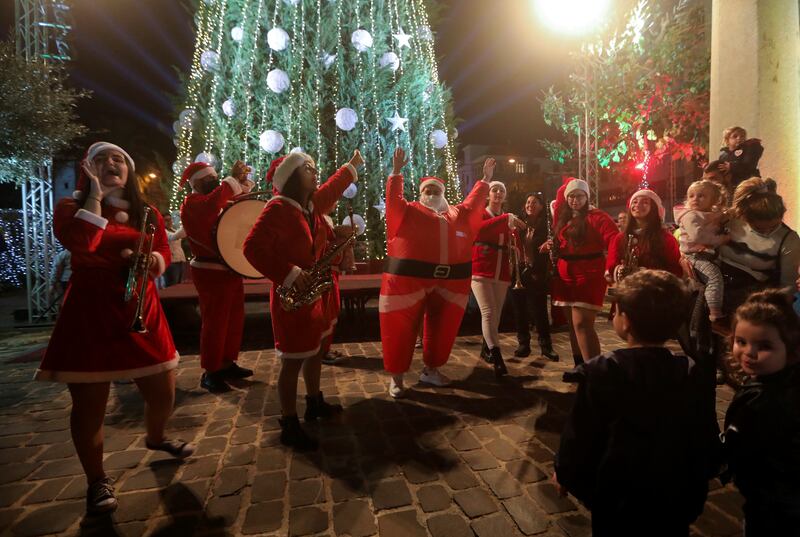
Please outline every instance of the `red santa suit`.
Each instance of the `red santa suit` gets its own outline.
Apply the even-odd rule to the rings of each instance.
[[[574,218],[561,228],[554,237],[558,250],[558,278],[553,278],[552,291],[554,305],[576,307],[600,311],[602,307],[607,285],[604,275],[605,265],[605,251],[614,237],[619,233],[617,226],[608,214],[596,208],[589,208],[586,218],[585,237],[580,244],[575,245],[567,238],[567,233],[574,225]],[[576,180],[582,185],[587,185],[582,181],[573,179],[560,187],[554,204],[554,221],[558,222],[561,211],[570,211],[565,197],[568,186],[573,185]],[[581,188],[588,194],[588,185]]]
[[[332,289],[323,294],[321,298],[294,311],[284,311],[275,289],[280,285],[290,288],[301,271],[310,269],[324,254],[328,246],[330,228],[323,215],[330,213],[346,188],[358,178],[353,165],[347,164],[342,167],[314,192],[307,209],[302,208],[295,200],[281,195],[274,196],[265,207],[244,243],[244,255],[253,266],[274,283],[270,292],[270,309],[276,352],[280,359],[303,359],[312,357],[319,353],[325,338],[332,333],[338,311]],[[287,173],[282,170],[284,159],[276,159],[268,174],[278,190],[282,190],[292,172],[306,159],[313,166],[312,158],[302,153],[292,153],[285,158]]]
[[[469,295],[473,244],[481,224],[485,201],[489,191],[489,182],[478,181],[463,203],[448,207],[447,211],[440,214],[418,202],[407,202],[403,196],[403,175],[392,175],[388,178],[386,190],[386,226],[388,258],[383,274],[379,302],[381,336],[385,369],[392,374],[402,374],[409,368],[420,323],[424,314],[423,360],[428,368],[437,368],[446,363],[459,328]],[[435,178],[425,178],[421,184],[433,180],[442,182]]]
[[[140,378],[176,368],[179,360],[168,325],[157,294],[154,279],[163,273],[170,260],[170,251],[162,218],[156,209],[151,208],[149,222],[155,226],[153,254],[159,263],[150,271],[146,287],[142,315],[147,332],[132,332],[130,328],[135,314],[135,298],[127,303],[124,299],[129,262],[123,251],[137,249],[140,232],[128,224],[129,201],[107,195],[102,201],[101,216],[80,208],[82,204],[74,199],[62,199],[55,208],[53,224],[55,236],[71,254],[72,275],[64,297],[63,305],[41,364],[35,375],[36,380],[70,383],[87,383]],[[132,160],[125,154],[132,174]],[[83,175],[79,181],[86,185]]]
[[[240,350],[244,318],[244,301],[243,278],[228,268],[221,259],[213,234],[220,213],[233,197],[250,191],[253,185],[250,181],[243,185],[233,177],[226,177],[217,188],[205,195],[195,190],[184,199],[180,209],[181,220],[193,255],[190,265],[193,282],[198,292],[202,320],[200,344],[201,365],[208,373],[222,369],[224,362],[236,362]],[[192,184],[210,175],[217,175],[213,167],[204,163],[192,163],[184,172],[181,185],[188,181]]]

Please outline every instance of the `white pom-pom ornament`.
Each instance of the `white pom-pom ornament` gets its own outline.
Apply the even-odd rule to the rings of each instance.
[[[343,192],[343,196],[348,199],[353,199],[356,195],[358,191],[357,185],[355,183],[351,183]]]
[[[345,131],[349,131],[353,129],[358,121],[358,117],[355,111],[349,108],[341,108],[336,112],[335,120],[337,127]]]
[[[208,72],[213,72],[218,70],[219,66],[220,58],[219,54],[215,51],[211,50],[207,50],[202,53],[200,62],[203,69]]]
[[[370,33],[363,29],[359,29],[354,31],[351,37],[351,41],[354,47],[360,52],[364,52],[371,48],[373,44],[373,39]]]
[[[235,115],[236,111],[236,106],[232,99],[228,99],[222,103],[222,111],[227,117],[231,117]]]
[[[443,130],[437,129],[432,132],[430,136],[431,142],[436,149],[440,149],[444,148],[447,144],[448,140],[447,135]]]
[[[289,78],[286,72],[280,69],[272,69],[267,76],[267,84],[270,90],[278,94],[282,93],[287,90],[290,86]]]
[[[237,26],[231,29],[231,38],[237,43],[242,41],[244,34],[243,28],[239,26]]]
[[[276,153],[283,147],[285,142],[282,134],[274,130],[267,130],[260,135],[259,142],[261,149],[270,153]]]
[[[365,232],[366,228],[366,223],[364,219],[361,215],[355,214],[353,216],[353,222],[352,224],[349,215],[343,219],[341,225],[346,226],[355,226],[357,234],[361,235]]]
[[[380,67],[384,68],[389,67],[392,71],[396,71],[400,65],[400,58],[393,52],[386,52],[380,59],[379,63]]]
[[[280,51],[284,50],[288,47],[290,39],[288,33],[282,29],[277,27],[270,30],[267,35],[267,41],[270,48],[275,51]]]

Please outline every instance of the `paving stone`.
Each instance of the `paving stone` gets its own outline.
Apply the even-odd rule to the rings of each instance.
[[[285,472],[269,472],[257,474],[254,478],[251,492],[251,502],[256,503],[283,498],[286,488],[287,479]]]
[[[496,457],[500,460],[505,461],[521,458],[524,454],[510,443],[502,439],[495,439],[486,444],[486,448]]]
[[[231,495],[233,496],[219,497],[215,496],[210,499],[206,507],[206,513],[207,517],[215,521],[220,525],[226,527],[232,526],[238,517],[242,502],[242,495]]]
[[[516,460],[506,463],[506,470],[519,481],[524,484],[538,482],[546,478],[548,476],[532,463],[526,460]]]
[[[583,515],[570,515],[557,519],[556,523],[568,537],[591,537],[592,533],[591,524],[591,520],[587,517]]]
[[[154,490],[149,491],[136,492],[117,495],[119,506],[114,515],[114,519],[119,522],[140,521],[147,521],[158,510],[162,502],[160,491]]]
[[[109,470],[120,469],[125,469],[136,468],[143,459],[147,452],[146,450],[127,450],[111,454],[106,457],[103,462],[104,468]]]
[[[321,479],[309,479],[301,481],[292,481],[289,485],[289,504],[291,508],[311,505],[325,501],[324,492]]]
[[[45,506],[39,508],[29,512],[20,520],[14,523],[13,534],[23,537],[64,532],[84,514],[85,506],[84,502],[69,502]]]
[[[232,447],[227,453],[223,464],[227,467],[250,465],[254,460],[256,447],[253,445],[237,445]]]
[[[39,484],[37,488],[24,499],[24,505],[47,502],[54,500],[59,494],[70,482],[74,478],[68,477],[58,478],[45,481]]]
[[[527,431],[521,427],[517,425],[505,425],[498,427],[499,431],[513,442],[517,444],[521,443],[526,442],[531,439],[531,433]]]
[[[168,485],[174,477],[178,467],[176,462],[175,464],[165,464],[158,466],[148,468],[137,473],[126,479],[119,489],[124,492],[154,488],[162,488]]]
[[[259,428],[256,425],[251,427],[243,428],[236,428],[230,440],[231,445],[248,444],[254,444],[257,437]]]
[[[485,490],[478,488],[473,489],[456,492],[453,497],[455,501],[466,515],[470,518],[474,518],[498,511],[498,508],[490,495]]]
[[[417,521],[417,514],[415,510],[402,511],[385,514],[378,517],[378,523],[379,529],[378,534],[382,537],[427,537],[427,533],[422,525]]]
[[[230,431],[232,427],[230,420],[223,420],[210,423],[206,428],[205,435],[207,437],[227,435]]]
[[[722,492],[710,495],[708,501],[730,516],[740,520],[744,518],[743,508],[744,500],[742,496],[737,492],[733,490],[728,490]]]
[[[481,477],[489,486],[496,497],[500,499],[504,499],[520,495],[523,491],[518,481],[513,478],[509,473],[503,470],[496,469],[494,470],[488,470],[478,473]]]
[[[378,510],[395,508],[410,505],[412,500],[408,487],[404,481],[400,480],[391,480],[387,481],[380,481],[373,485],[371,493],[374,508]]]
[[[476,437],[481,440],[486,440],[496,438],[499,436],[499,432],[497,430],[493,425],[488,424],[486,425],[478,425],[471,428],[471,430]]]
[[[210,438],[205,438],[198,442],[197,449],[194,456],[201,456],[218,453],[222,453],[227,447],[227,438],[223,437],[214,437]]]
[[[213,477],[217,471],[219,460],[219,456],[214,455],[209,457],[191,458],[183,467],[183,472],[181,476],[181,481],[190,481],[199,478],[204,478]]]
[[[301,536],[313,534],[325,531],[328,527],[328,514],[324,510],[317,507],[300,507],[302,508],[292,509],[289,514],[289,536]]]
[[[8,528],[11,528],[12,523],[19,518],[24,511],[24,509],[18,508],[12,508],[10,509],[0,509],[0,528],[7,533]]]
[[[40,464],[34,463],[15,463],[11,464],[0,465],[0,485],[8,484],[17,482],[29,475],[33,470],[40,467]]]
[[[461,429],[463,430],[458,430],[448,435],[446,435],[450,441],[451,445],[458,451],[467,451],[477,449],[481,447],[480,443],[474,435],[468,429]]]
[[[221,471],[214,485],[214,494],[217,496],[225,496],[237,493],[246,486],[247,482],[248,474],[247,468],[238,467],[234,468],[226,468]]]
[[[315,463],[311,459],[295,455],[291,461],[289,477],[292,480],[299,480],[320,476],[320,468],[319,464]]]
[[[444,510],[450,506],[452,502],[450,494],[442,485],[430,485],[418,489],[416,493],[418,501],[425,512],[432,512]]]
[[[253,504],[248,508],[242,528],[242,533],[247,534],[259,534],[277,531],[282,526],[283,520],[283,501],[274,501],[270,502]]]
[[[472,451],[464,452],[462,456],[465,462],[475,471],[491,469],[499,466],[498,460],[494,456],[484,449],[480,449]]]
[[[71,442],[69,443],[64,443],[48,446],[36,456],[36,461],[43,461],[61,459],[72,457],[76,455],[74,448]],[[110,453],[110,451],[105,449],[105,442],[104,444],[104,450]]]
[[[16,484],[11,484],[0,487],[0,507],[8,507],[15,503],[26,494],[35,488],[35,485],[30,483],[14,483]]]
[[[460,516],[453,514],[442,514],[433,516],[427,520],[427,525],[432,537],[473,537],[473,533],[466,521]]]
[[[706,503],[704,510],[700,517],[695,522],[694,527],[704,534],[709,534],[729,536],[739,533],[742,530],[741,525],[732,521],[718,510],[708,503]]]
[[[438,479],[438,473],[428,465],[416,460],[408,463],[402,466],[402,472],[408,482],[416,484],[426,483]]]
[[[374,534],[377,529],[375,517],[368,503],[363,500],[351,500],[342,503],[336,504],[333,509],[334,531],[335,535],[349,535],[352,537],[366,537]]]
[[[26,444],[28,446],[34,446],[49,445],[61,443],[66,443],[71,441],[71,437],[69,431],[65,430],[63,431],[59,431],[40,433],[35,434]]]
[[[500,514],[496,514],[472,521],[471,526],[474,532],[477,537],[493,537],[514,535],[514,527],[512,523],[508,521],[504,515]]]
[[[363,497],[368,495],[368,488],[366,483],[360,476],[341,476],[331,480],[331,491],[334,502],[339,502],[351,499]]]
[[[560,496],[555,486],[549,483],[543,483],[528,486],[527,489],[532,498],[549,514],[559,513],[576,510],[576,506],[569,498]]]
[[[478,482],[474,475],[467,469],[460,467],[455,467],[448,471],[444,472],[443,477],[450,488],[457,490],[467,489],[478,485]]]
[[[43,449],[37,445],[33,447],[20,447],[4,449],[0,449],[0,464],[3,464],[15,462],[24,462],[35,457],[34,456]]]
[[[258,471],[266,471],[277,470],[286,468],[287,460],[287,456],[285,451],[281,449],[269,448],[260,448],[257,450],[256,461],[256,466]]]
[[[533,502],[529,498],[522,496],[517,497],[505,500],[503,504],[521,532],[526,535],[534,535],[545,532],[549,525],[546,514]]]

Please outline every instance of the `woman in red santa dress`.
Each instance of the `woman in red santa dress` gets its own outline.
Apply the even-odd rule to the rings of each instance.
[[[513,228],[525,229],[526,225],[510,213],[504,213],[502,208],[507,192],[504,183],[496,180],[489,183],[488,204],[482,216],[483,220],[472,250],[472,277],[471,288],[480,308],[482,323],[483,345],[481,356],[492,364],[497,378],[508,373],[500,349],[498,330],[501,316],[511,278],[509,248],[514,247],[510,238]]]
[[[629,198],[625,228],[612,239],[608,252],[606,267],[606,278],[609,283],[617,283],[616,278],[626,276],[630,268],[624,267],[626,255],[629,251],[636,256],[637,268],[666,270],[681,278],[683,273],[680,263],[680,252],[678,242],[675,238],[664,226],[665,209],[660,198],[654,191],[647,189],[640,189]]]
[[[305,421],[332,417],[342,411],[342,406],[325,402],[320,387],[321,361],[325,340],[332,332],[335,323],[331,306],[334,302],[329,291],[313,302],[292,311],[284,311],[276,291],[278,286],[305,291],[310,282],[309,270],[327,251],[329,227],[323,216],[331,211],[345,189],[357,179],[356,167],[364,163],[357,149],[350,161],[317,189],[317,170],[313,159],[305,153],[298,152],[273,160],[266,177],[278,193],[267,204],[244,243],[244,254],[253,266],[273,282],[270,294],[270,309],[277,356],[281,359],[278,387],[281,409],[281,443],[299,451],[317,449],[317,443],[300,425],[296,408],[298,374],[302,370],[307,391]]]
[[[601,350],[599,339],[594,326],[596,314],[602,309],[607,283],[604,277],[605,261],[604,252],[619,231],[615,223],[607,213],[590,206],[588,185],[585,180],[570,178],[559,189],[554,205],[554,240],[558,255],[557,276],[553,278],[552,291],[554,305],[564,307],[570,327],[570,339],[575,366],[600,354]],[[563,381],[570,382],[577,380],[575,372],[566,372]],[[545,251],[554,245],[549,240],[541,249]]]
[[[170,252],[161,215],[151,207],[148,223],[155,226],[153,251],[148,263],[148,273],[142,315],[146,331],[142,333],[131,330],[136,300],[124,301],[130,254],[138,247],[145,209],[134,174],[134,162],[124,150],[110,143],[98,142],[90,146],[83,162],[77,190],[71,199],[61,199],[54,212],[54,231],[57,238],[72,254],[72,274],[61,311],[42,362],[35,376],[36,380],[67,383],[72,400],[70,423],[72,438],[88,481],[87,514],[97,514],[114,510],[117,504],[112,485],[103,468],[103,424],[111,380],[134,380],[145,401],[146,448],[168,452],[178,458],[185,458],[194,451],[191,445],[178,440],[167,440],[163,432],[173,409],[175,389],[175,370],[179,358],[156,292],[154,278],[163,273],[170,260]]]

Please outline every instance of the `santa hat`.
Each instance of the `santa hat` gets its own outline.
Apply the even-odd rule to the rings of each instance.
[[[633,200],[639,197],[644,197],[649,198],[651,202],[655,204],[658,209],[659,218],[662,223],[665,217],[665,209],[663,205],[662,201],[658,195],[654,191],[647,189],[640,189],[633,194],[630,198],[627,205],[629,211]]]
[[[587,182],[581,179],[572,178],[567,182],[564,194],[565,199],[572,191],[578,190],[583,191],[589,197],[589,186]]]
[[[435,185],[439,187],[444,194],[445,188],[445,184],[444,180],[437,177],[425,177],[421,179],[419,187],[420,192],[422,192],[426,186],[431,185]]]
[[[84,160],[91,161],[100,153],[106,151],[116,151],[122,154],[126,161],[130,173],[135,172],[135,164],[129,154],[120,147],[112,143],[99,141],[91,145],[87,150]],[[73,199],[82,199],[84,191],[88,190],[89,184],[88,178],[81,167],[76,185],[76,189],[73,193]]]
[[[489,183],[489,188],[490,190],[495,187],[496,187],[503,191],[504,194],[507,194],[507,190],[505,185],[503,182],[499,181],[493,181]]]
[[[198,180],[211,175],[217,175],[214,167],[207,163],[203,162],[195,162],[187,166],[182,175],[179,187],[183,188],[188,181],[194,190],[194,183]]]
[[[315,161],[310,155],[298,151],[273,160],[267,172],[266,177],[267,183],[272,183],[274,190],[281,192],[294,171],[304,164],[308,162],[311,166],[315,166]]]

